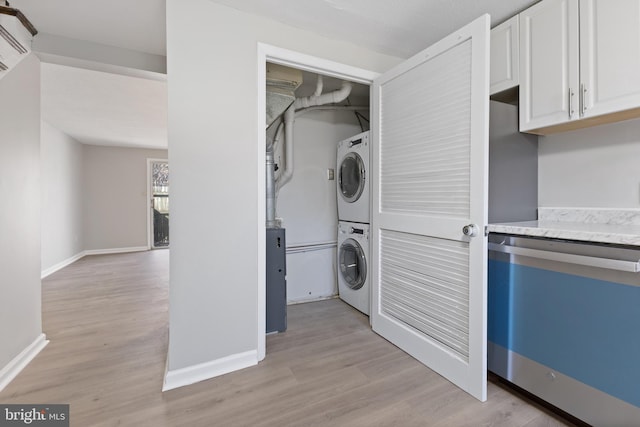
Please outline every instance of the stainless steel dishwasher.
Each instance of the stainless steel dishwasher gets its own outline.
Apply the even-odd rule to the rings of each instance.
[[[489,236],[488,321],[488,348],[489,370],[561,409],[595,426],[640,426],[640,272],[640,248],[494,234]]]

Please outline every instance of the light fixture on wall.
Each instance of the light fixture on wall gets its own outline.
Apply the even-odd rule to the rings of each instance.
[[[17,9],[11,8],[7,0],[3,0],[0,4],[0,79],[24,57],[30,52],[31,41],[38,32],[28,19]]]

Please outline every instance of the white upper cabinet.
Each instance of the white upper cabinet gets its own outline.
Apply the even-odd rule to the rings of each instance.
[[[579,52],[578,0],[543,0],[520,14],[520,131],[526,131],[551,126],[577,119],[579,79]]]
[[[491,31],[490,50],[490,95],[518,86],[519,82],[519,20],[517,15],[492,29]]]
[[[581,0],[580,5],[581,80],[582,84],[582,114],[586,118],[640,107],[640,0]]]
[[[520,14],[520,131],[546,134],[617,121],[640,116],[640,0],[543,0]]]

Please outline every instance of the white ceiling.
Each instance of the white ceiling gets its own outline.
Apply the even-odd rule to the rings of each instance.
[[[95,145],[107,145],[152,148],[167,148],[167,99],[166,82],[132,77],[47,63],[42,63],[41,77],[42,87],[42,118],[55,127],[83,143]]]
[[[357,45],[376,51],[399,57],[409,57],[485,13],[491,14],[492,26],[498,24],[539,0],[276,0],[210,0],[242,11],[267,17],[288,25],[308,30],[332,39],[347,40]]]
[[[210,0],[248,13],[260,15],[288,25],[308,30],[332,39],[345,40],[366,48],[398,57],[408,57],[484,13],[492,14],[492,25],[499,23],[538,0],[222,0]],[[91,144],[152,147],[166,147],[166,83],[51,64],[42,64],[43,119],[82,142]],[[165,0],[45,0],[10,0],[11,5],[21,10],[40,32],[159,55],[166,55],[166,37]]]
[[[42,118],[47,122],[84,144],[167,148],[167,101],[166,82],[133,77],[52,64],[42,63]],[[166,39],[165,0],[111,0],[107,1],[89,0],[9,0],[12,7],[20,9],[40,32],[158,55],[166,56]]]
[[[21,10],[40,32],[128,49],[159,55],[166,56],[166,11],[165,0],[20,0],[9,0],[11,6]]]

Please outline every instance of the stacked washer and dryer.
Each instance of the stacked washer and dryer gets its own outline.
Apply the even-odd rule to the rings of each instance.
[[[337,243],[338,285],[339,295],[341,299],[368,316],[370,309],[370,269],[369,265],[370,207],[370,181],[368,176],[370,160],[370,132],[368,131],[337,143],[337,188],[338,230]]]

